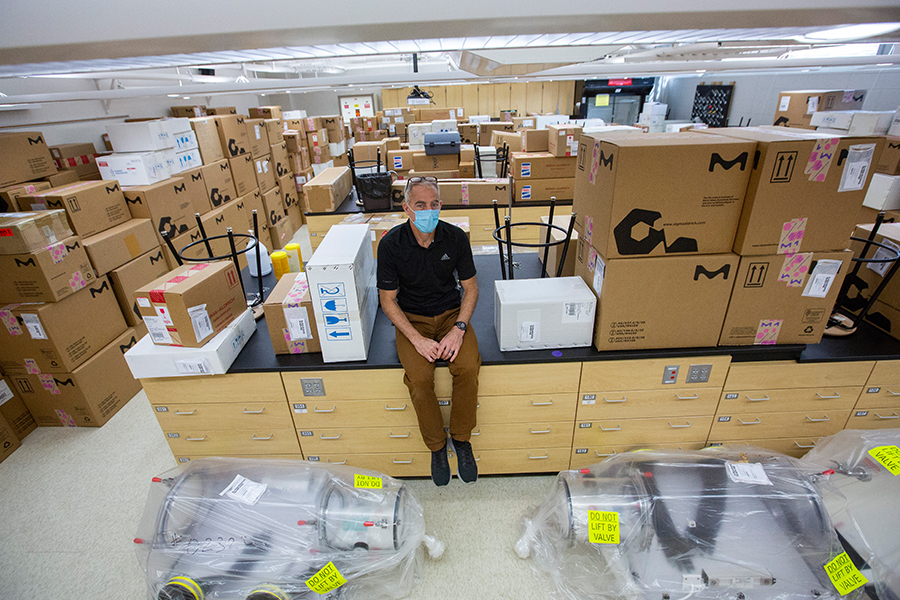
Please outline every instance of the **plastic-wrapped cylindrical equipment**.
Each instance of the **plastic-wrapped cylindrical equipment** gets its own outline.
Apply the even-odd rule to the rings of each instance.
[[[900,429],[879,430],[845,430],[819,441],[813,449],[803,457],[802,462],[832,474],[820,481],[820,488],[826,507],[848,553],[865,578],[873,585],[879,600],[897,600],[900,596]]]
[[[207,458],[195,460],[154,479],[135,543],[139,560],[146,573],[149,600],[294,600],[309,598],[345,598],[390,599],[408,596],[421,567],[421,543],[425,540],[424,516],[420,504],[401,482],[373,471],[294,460]]]
[[[561,472],[543,503],[524,519],[524,532],[515,549],[521,557],[533,556],[536,568],[550,576],[559,595],[569,599],[686,600],[690,598],[732,600],[819,600],[840,598],[823,565],[841,555],[841,547],[813,483],[814,472],[803,470],[796,459],[761,449],[741,446],[712,448],[701,451],[642,451],[620,454],[587,468]]]

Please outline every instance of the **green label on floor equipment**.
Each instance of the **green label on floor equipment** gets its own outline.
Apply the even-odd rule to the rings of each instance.
[[[845,551],[831,561],[825,564],[824,567],[830,579],[837,590],[843,596],[868,583],[867,579],[863,576],[853,564],[847,553]]]
[[[619,519],[619,514],[615,512],[601,511],[589,511],[588,510],[589,543],[608,544],[620,544]]]

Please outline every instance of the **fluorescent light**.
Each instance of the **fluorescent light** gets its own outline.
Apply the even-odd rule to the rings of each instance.
[[[173,98],[175,98],[179,96],[179,94],[169,94],[166,96]]]
[[[866,38],[886,34],[900,29],[900,23],[871,23],[844,26],[822,30],[806,34],[801,37],[806,41],[828,42],[839,41],[846,41]]]
[[[191,98],[186,96],[182,98],[185,100],[189,100]]]

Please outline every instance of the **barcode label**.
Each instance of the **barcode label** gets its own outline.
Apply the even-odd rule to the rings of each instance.
[[[22,313],[21,317],[32,339],[40,339],[44,340],[48,339],[46,334],[37,315],[35,314],[28,314]]]
[[[563,307],[562,323],[572,323],[589,322],[593,321],[594,315],[594,302],[564,302]]]
[[[157,344],[173,344],[172,339],[163,321],[162,317],[154,317],[144,316],[143,320],[147,328],[153,342]]]
[[[206,304],[197,306],[188,309],[188,314],[191,320],[196,339],[198,342],[213,334],[214,332],[209,316],[206,310]]]
[[[179,360],[175,362],[176,369],[179,373],[190,374],[212,374],[212,368],[210,362],[205,358],[199,358],[201,359],[189,360]]]
[[[14,397],[14,395],[6,381],[0,380],[0,407],[9,400]]]

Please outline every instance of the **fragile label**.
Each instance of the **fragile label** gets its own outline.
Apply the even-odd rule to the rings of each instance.
[[[813,257],[813,253],[800,253],[786,256],[781,270],[779,275],[778,282],[784,282],[789,287],[801,287],[808,271]]]
[[[196,339],[198,342],[213,334],[214,332],[208,312],[206,310],[206,304],[202,304],[188,309],[188,314],[191,320]]]
[[[620,544],[619,514],[615,512],[605,511],[596,511],[588,510],[588,517],[589,542],[597,544]]]
[[[37,314],[28,314],[22,313],[21,317],[32,339],[40,339],[44,340],[48,339]]]
[[[0,407],[9,400],[15,397],[6,381],[0,380]]]
[[[895,445],[889,445],[873,448],[867,453],[895,476],[900,475],[900,448]]]
[[[315,593],[322,595],[340,587],[346,583],[346,579],[341,574],[332,562],[329,563],[304,583]]]
[[[358,474],[354,474],[354,488],[373,489],[382,489],[383,486],[381,477],[375,476],[370,476]]]
[[[805,229],[807,222],[807,218],[797,218],[783,224],[777,254],[794,254],[799,252],[802,240],[805,233]]]
[[[820,260],[812,272],[802,295],[806,297],[825,298],[836,279],[839,271],[842,265],[842,261],[834,260]]]
[[[823,566],[827,574],[833,585],[842,596],[847,594],[865,585],[868,581],[853,564],[847,553],[843,552],[834,559]]]
[[[521,200],[530,200],[531,198],[531,185],[527,185],[522,187],[521,192]]]
[[[562,323],[570,323],[589,322],[594,318],[593,302],[563,302],[563,308]]]
[[[865,183],[874,154],[875,144],[864,144],[860,145],[854,145],[850,147],[845,168],[842,174],[840,183],[837,192],[856,191],[861,190],[865,187]]]
[[[255,505],[267,488],[267,484],[255,482],[240,475],[236,475],[232,482],[218,495],[228,497],[248,505]]]
[[[525,321],[520,324],[519,331],[519,342],[536,342],[540,340],[540,324],[537,322],[533,322]]]
[[[755,338],[754,343],[756,345],[773,345],[777,344],[778,335],[779,335],[783,320],[764,319],[760,321]]]
[[[763,485],[773,485],[767,476],[763,467],[760,463],[742,463],[729,461],[725,463],[726,472],[728,476],[733,482]]]
[[[804,171],[809,177],[809,181],[824,182],[840,142],[839,138],[825,139],[817,140],[816,145],[811,154]]]

